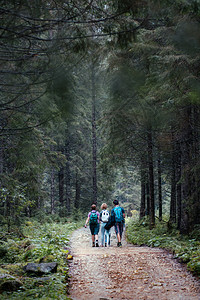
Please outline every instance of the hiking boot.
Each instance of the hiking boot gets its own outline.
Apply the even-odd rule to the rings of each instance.
[[[121,242],[118,242],[117,245],[117,247],[122,247],[122,246]]]
[[[99,247],[99,245],[100,244],[96,243],[96,247]]]
[[[107,243],[105,243],[105,247],[107,247]]]
[[[95,244],[94,241],[92,247],[95,247]]]

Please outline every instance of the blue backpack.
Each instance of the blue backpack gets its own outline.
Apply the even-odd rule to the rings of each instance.
[[[122,220],[124,220],[122,211],[121,207],[117,206],[119,207],[116,207],[114,208],[115,220],[116,223],[120,223],[124,221]]]
[[[90,219],[89,218],[90,224],[96,225],[94,224],[98,224],[98,217],[96,211],[95,212],[91,212]]]

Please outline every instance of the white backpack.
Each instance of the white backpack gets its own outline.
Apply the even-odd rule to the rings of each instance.
[[[109,216],[109,212],[107,210],[103,210],[102,213],[101,220],[104,222],[108,222]]]

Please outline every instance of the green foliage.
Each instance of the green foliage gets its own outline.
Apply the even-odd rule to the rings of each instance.
[[[69,299],[66,292],[68,283],[68,267],[66,257],[69,251],[67,250],[70,234],[81,225],[77,222],[58,222],[44,223],[42,224],[35,220],[31,219],[26,221],[25,223],[21,228],[26,238],[19,238],[12,234],[9,234],[9,239],[5,239],[5,241],[1,241],[0,250],[1,257],[0,261],[3,273],[8,273],[17,278],[19,278],[23,285],[17,292],[9,293],[4,292],[0,297],[3,297],[7,299],[31,299],[35,298],[50,299]],[[56,274],[51,275],[47,281],[46,281],[41,278],[38,282],[37,278],[32,277],[30,278],[23,272],[23,266],[28,262],[34,262],[38,263],[43,262],[58,262],[58,270]]]
[[[134,218],[129,218],[127,222],[127,235],[128,241],[134,244],[139,245],[146,245],[150,247],[159,247],[167,250],[174,253],[175,257],[179,259],[182,262],[187,264],[188,269],[196,275],[200,275],[200,242],[198,239],[192,238],[195,233],[192,233],[191,236],[181,236],[178,231],[174,229],[170,234],[167,227],[167,223],[163,222],[157,222],[156,227],[151,230],[148,227],[148,221],[146,217],[140,221],[138,221]]]
[[[9,263],[13,263],[18,261],[18,255],[20,255],[20,248],[15,240],[9,239],[5,242],[1,242],[0,247],[0,251],[2,255],[0,261],[3,262]]]
[[[61,115],[64,119],[69,116],[72,111],[73,105],[73,92],[72,94],[73,86],[73,77],[69,70],[62,67],[61,67],[56,70],[57,71],[54,70],[52,82],[48,88],[49,94],[49,96],[53,98],[54,102],[58,109]]]
[[[3,206],[4,213],[3,214],[8,217],[8,220],[4,220],[4,222],[7,221],[9,222],[11,215],[12,217],[12,221],[16,222],[16,220],[19,222],[20,215],[22,215],[25,207],[34,205],[33,204],[26,196],[26,194],[27,188],[22,185],[18,185],[18,182],[14,180],[10,180],[10,181],[7,188],[1,188],[0,191],[0,202],[1,206]]]
[[[189,20],[182,20],[178,25],[175,33],[173,39],[175,46],[180,50],[186,54],[192,55],[196,55],[199,53],[200,42],[199,31],[199,24],[188,19]]]
[[[74,208],[72,214],[72,219],[76,222],[79,220],[81,220],[83,216],[83,214],[80,209],[78,209]]]

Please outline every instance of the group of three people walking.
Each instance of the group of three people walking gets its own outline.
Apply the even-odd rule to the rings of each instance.
[[[118,242],[117,241],[117,246],[120,247],[122,246],[121,239],[122,239],[122,235],[125,222],[125,212],[123,208],[119,206],[119,204],[118,200],[113,200],[114,207],[111,211],[111,215],[107,209],[108,205],[104,202],[101,206],[101,210],[102,209],[100,213],[96,210],[96,205],[92,203],[91,210],[88,214],[88,216],[85,223],[86,228],[89,221],[89,224],[92,237],[92,246],[95,247],[99,247],[98,236],[99,230],[100,228],[101,236],[101,247],[106,246],[104,247],[110,246],[110,228],[112,224],[115,228],[115,230]],[[105,240],[105,245],[104,243]]]

